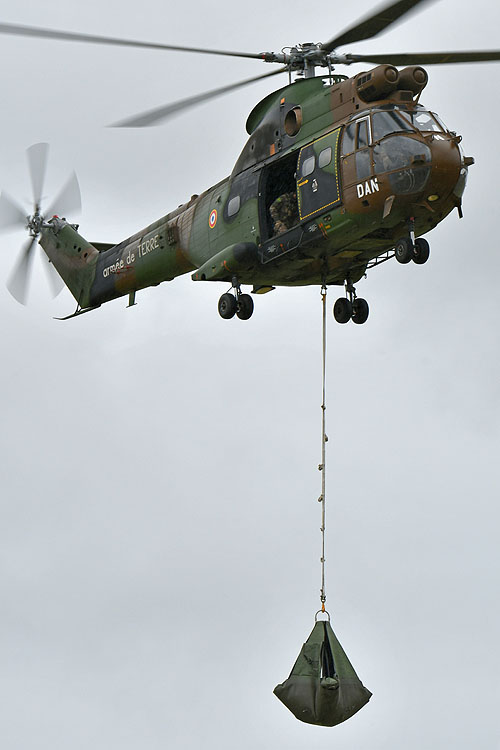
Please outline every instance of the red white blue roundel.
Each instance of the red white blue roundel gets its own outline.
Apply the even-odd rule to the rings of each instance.
[[[209,220],[209,226],[211,229],[214,228],[217,222],[218,215],[216,209],[215,209],[210,213]]]

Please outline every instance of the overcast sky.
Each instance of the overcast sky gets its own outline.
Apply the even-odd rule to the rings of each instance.
[[[498,64],[429,67],[430,82],[421,99],[462,136],[465,153],[476,158],[464,200],[464,220],[454,213],[430,234],[431,260],[424,266],[384,263],[357,286],[372,308],[366,326],[339,326],[329,314],[328,346],[327,603],[337,635],[373,698],[361,712],[341,726],[329,729],[300,724],[271,693],[287,677],[319,607],[320,551],[321,306],[319,288],[281,289],[257,299],[251,321],[222,321],[216,309],[224,284],[193,284],[188,276],[137,294],[138,306],[127,310],[124,298],[67,323],[52,318],[73,312],[74,300],[66,290],[53,302],[38,258],[28,307],[23,308],[1,286],[2,366],[0,601],[0,743],[5,750],[154,750],[161,748],[396,750],[498,748],[499,592],[498,533],[500,393],[498,190]],[[105,125],[143,110],[268,70],[258,62],[1,37],[2,137],[0,145],[0,185],[29,207],[30,188],[24,150],[34,142],[50,141],[51,157],[45,192],[51,199],[72,169],[78,173],[83,197],[80,232],[91,241],[118,242],[229,174],[246,140],[245,121],[254,104],[282,81],[264,82],[174,119],[168,125],[140,131],[106,129]],[[372,9],[370,0],[330,5],[235,3],[100,2],[0,0],[0,21],[171,43],[259,52],[329,38]],[[499,11],[490,0],[441,0],[377,39],[341,51],[354,53],[500,48]],[[0,238],[5,281],[25,236],[14,232]],[[338,292],[329,290],[330,309]]]

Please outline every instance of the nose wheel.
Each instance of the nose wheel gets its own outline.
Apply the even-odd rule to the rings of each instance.
[[[399,263],[406,264],[412,261],[419,265],[426,263],[430,255],[430,247],[428,242],[422,237],[415,239],[414,226],[414,220],[410,219],[408,223],[409,229],[409,234],[398,240],[394,248],[395,257]]]
[[[344,324],[351,320],[357,324],[361,324],[365,323],[369,315],[369,307],[367,301],[362,298],[357,298],[354,286],[348,281],[345,286],[346,290],[346,297],[338,298],[335,303],[333,309],[333,316],[338,323]]]

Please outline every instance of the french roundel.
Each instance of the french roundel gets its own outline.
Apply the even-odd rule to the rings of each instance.
[[[216,208],[210,213],[209,220],[209,224],[210,228],[214,228],[217,222],[217,217],[218,217]]]

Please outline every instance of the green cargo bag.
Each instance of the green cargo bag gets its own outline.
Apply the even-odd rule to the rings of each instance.
[[[309,637],[303,647],[288,679],[274,688],[274,693],[294,715],[298,719],[304,722],[324,726],[334,726],[350,718],[368,702],[372,694],[368,689],[363,686],[336,637],[328,621],[317,621]]]

